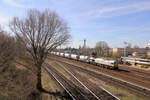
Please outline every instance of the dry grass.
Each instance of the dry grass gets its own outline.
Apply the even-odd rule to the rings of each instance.
[[[61,91],[56,84],[52,78],[53,77],[50,77],[46,71],[42,68],[42,74],[41,72],[42,76],[41,78],[42,80],[42,85],[43,87],[48,93],[43,92],[41,93],[40,94],[39,100],[63,100],[59,98],[61,97],[60,96],[56,96],[56,94],[61,92]],[[30,70],[30,73],[31,71],[33,75],[36,79],[36,75],[32,72],[34,72],[34,69],[35,67],[34,66],[31,61],[31,59],[30,61],[27,57],[26,59],[23,59],[26,61],[20,61],[20,62],[25,64],[23,65],[21,65],[17,67],[19,69]],[[36,81],[34,81],[35,85],[36,87]],[[23,66],[26,65],[25,67]],[[33,67],[34,67],[33,69],[32,67]]]
[[[14,80],[17,81],[15,80],[19,81],[20,84],[24,84],[19,86],[18,84],[15,84],[13,88],[15,89],[19,89],[17,91],[13,90],[13,91],[0,92],[0,96],[0,100],[64,100],[66,99],[61,99],[64,92],[64,90],[57,85],[58,83],[54,81],[54,79],[48,75],[48,74],[43,68],[42,71],[42,82],[43,88],[49,93],[41,92],[41,93],[36,90],[36,74],[34,68],[35,68],[31,60],[27,58],[22,58],[24,59],[20,60],[18,58],[19,64],[17,62],[13,68],[13,73],[17,74],[17,76],[21,77],[19,78],[16,77]],[[1,85],[1,81],[3,81],[5,80],[0,78],[0,84]],[[10,76],[13,75],[9,72],[6,74],[10,74]],[[9,88],[9,86],[6,86],[6,88]],[[1,86],[0,87],[0,91],[1,91]],[[7,93],[11,93],[11,95],[9,94]],[[16,69],[17,71],[17,72],[15,71]],[[27,89],[30,88],[32,89]],[[20,92],[23,91],[25,92]],[[24,94],[19,94],[22,93]],[[60,93],[59,95],[57,94]],[[10,83],[9,81],[8,83]]]
[[[38,94],[38,93],[35,88],[35,85],[36,81],[34,76],[29,71],[17,64],[18,65],[13,65],[9,66],[7,70],[6,71],[1,73],[0,78],[0,100],[38,100],[33,94],[39,95]]]
[[[61,91],[58,87],[54,81],[43,68],[42,71],[42,82],[43,88],[52,93],[54,93],[61,92]],[[42,96],[42,100],[61,100],[60,97],[55,96],[51,94],[43,93]]]

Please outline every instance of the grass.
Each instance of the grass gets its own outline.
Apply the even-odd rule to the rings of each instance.
[[[38,93],[35,88],[35,85],[36,81],[34,76],[27,70],[23,68],[21,68],[21,66],[13,64],[12,64],[7,68],[8,69],[4,71],[6,72],[1,72],[0,79],[0,100],[31,100],[35,99],[33,100],[39,100],[35,97],[34,99],[34,96],[31,94],[38,94]]]
[[[43,68],[42,70],[42,82],[43,88],[50,92],[55,94],[56,93],[62,92],[61,91],[57,86],[53,80]],[[60,97],[59,97],[52,95],[44,93],[42,93],[42,100],[58,100],[59,99],[60,100]]]
[[[36,88],[36,82],[37,84],[36,78],[37,78],[35,73],[32,71],[36,71],[32,68],[36,68],[29,62],[27,61],[30,59],[26,59],[20,60],[22,59],[17,59],[18,62],[19,60],[19,64],[17,63],[11,64],[4,72],[0,72],[0,100],[61,100],[53,94],[58,92],[56,91],[60,91],[57,88],[57,86],[54,86],[55,84],[48,76],[46,72],[42,70],[42,83],[44,88],[52,94],[44,93],[40,93]]]

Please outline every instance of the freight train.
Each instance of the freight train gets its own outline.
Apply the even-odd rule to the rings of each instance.
[[[51,52],[52,55],[54,55],[67,58],[70,59],[80,61],[87,63],[96,65],[102,67],[109,69],[114,69],[114,70],[118,69],[118,62],[114,60],[105,60],[101,58],[96,58],[82,55],[78,55],[69,53],[55,52]]]

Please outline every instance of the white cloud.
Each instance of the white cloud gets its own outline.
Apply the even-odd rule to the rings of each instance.
[[[82,13],[81,16],[86,16],[84,15],[89,16],[97,17],[100,18],[98,17],[107,18],[107,17],[110,18],[108,17],[118,16],[130,14],[143,11],[150,10],[150,2],[146,1],[144,2],[139,2],[132,4],[125,5],[115,6],[102,7],[98,9],[89,11],[85,13]]]
[[[14,1],[16,0],[3,0],[3,2],[11,6],[22,8],[24,8],[24,5],[21,4],[16,1],[18,0]]]
[[[150,28],[150,24],[146,24],[148,25],[133,26],[123,26],[125,27],[119,26],[106,26],[103,28],[99,28],[98,34],[99,33],[111,33],[109,34],[113,33],[113,35],[122,34],[120,33],[125,34],[126,32],[128,36],[130,34],[134,34],[138,35],[144,33],[145,34],[149,34]]]

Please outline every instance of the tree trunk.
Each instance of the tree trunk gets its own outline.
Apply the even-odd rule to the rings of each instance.
[[[42,89],[41,76],[41,66],[38,65],[37,68],[38,66],[37,77],[37,89],[40,91],[42,91],[43,87]]]

